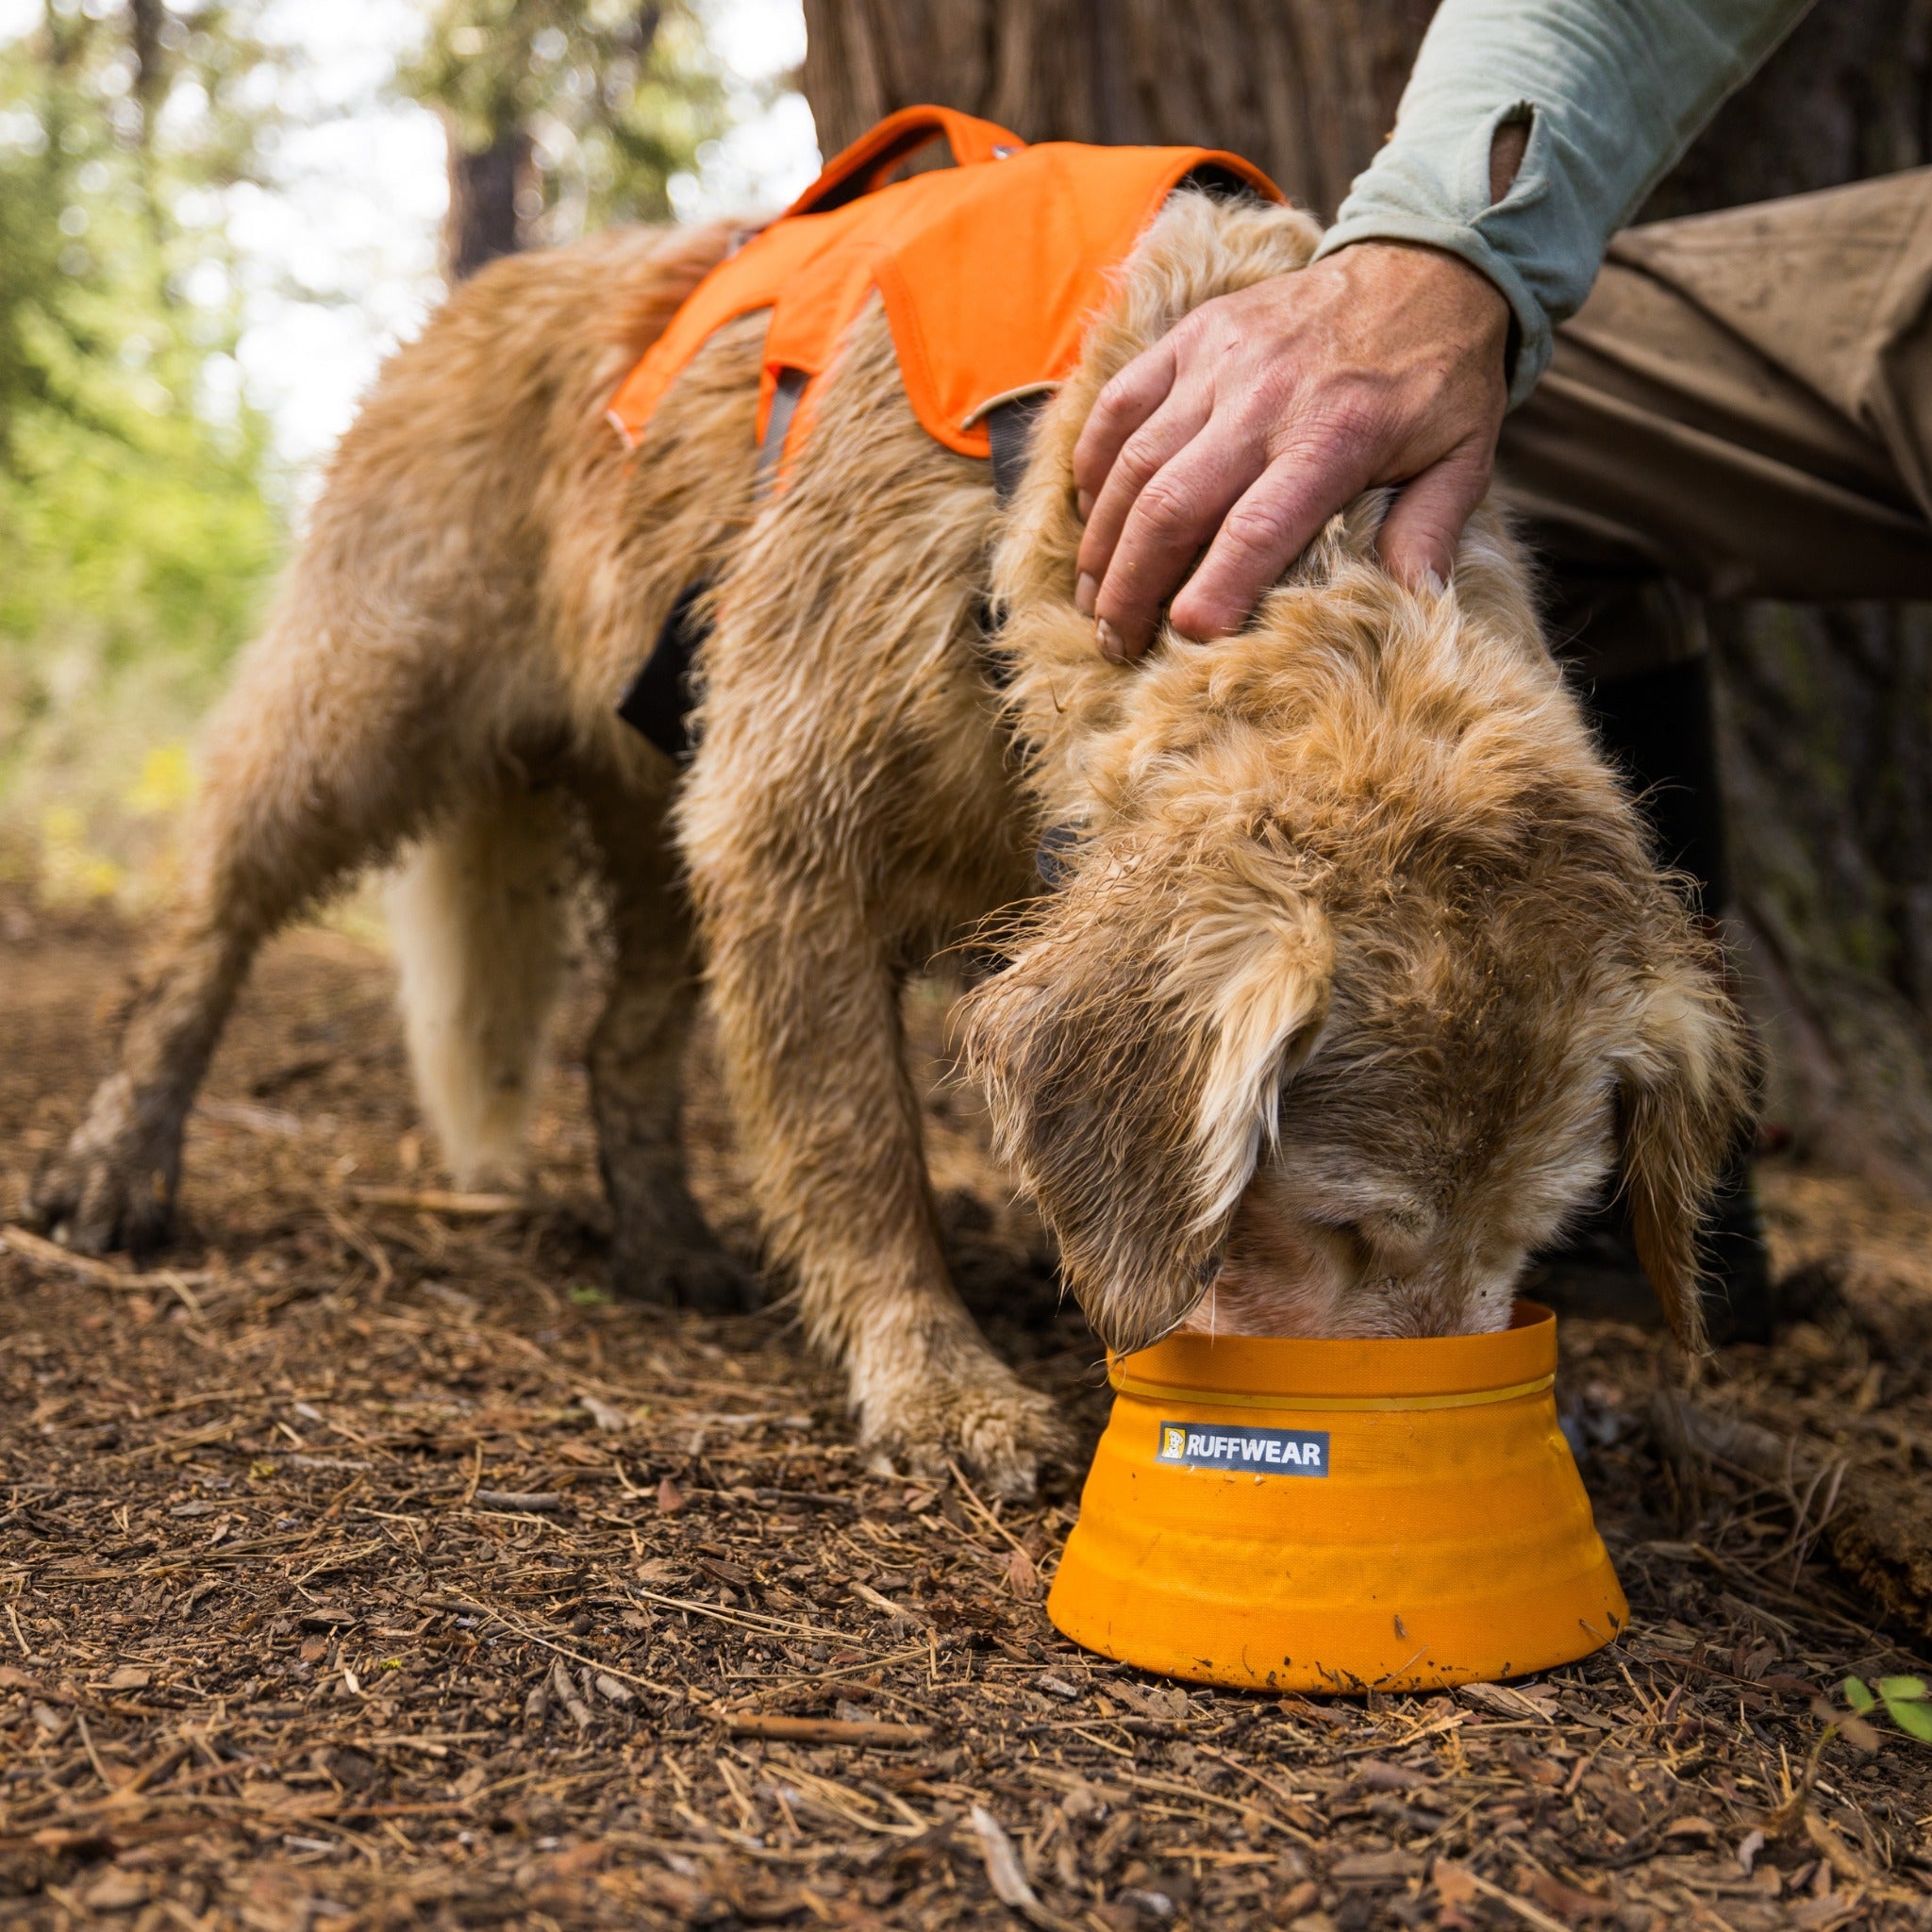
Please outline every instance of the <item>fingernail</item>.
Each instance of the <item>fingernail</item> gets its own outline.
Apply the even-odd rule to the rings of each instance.
[[[1444,580],[1432,567],[1424,571],[1422,577],[1422,587],[1431,595],[1439,598],[1446,594],[1447,586]]]
[[[1112,663],[1123,664],[1127,660],[1124,642],[1113,625],[1103,617],[1095,622],[1095,634],[1098,647],[1104,658]]]
[[[1093,505],[1093,498],[1091,493],[1083,490],[1076,494],[1076,512],[1079,519],[1084,525],[1090,518]]]
[[[1077,579],[1074,602],[1076,609],[1082,616],[1091,617],[1094,615],[1097,599],[1098,582],[1094,576],[1087,573],[1081,573]]]

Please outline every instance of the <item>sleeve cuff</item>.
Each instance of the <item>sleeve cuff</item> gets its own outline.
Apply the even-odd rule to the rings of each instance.
[[[1551,320],[1512,263],[1472,227],[1401,211],[1365,213],[1345,219],[1327,230],[1313,258],[1320,259],[1360,242],[1391,242],[1425,245],[1456,256],[1491,280],[1509,305],[1518,327],[1512,365],[1508,372],[1508,406],[1513,408],[1526,399],[1552,358],[1553,347]]]

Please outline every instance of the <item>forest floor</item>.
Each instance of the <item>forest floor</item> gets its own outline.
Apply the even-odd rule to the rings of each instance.
[[[1122,1932],[1165,1925],[1814,1927],[1932,1924],[1932,1748],[1835,1720],[1840,1681],[1919,1668],[1826,1558],[1821,1535],[1845,1467],[1911,1478],[1932,1457],[1932,1213],[1813,1176],[1766,1174],[1779,1264],[1804,1289],[1809,1319],[1687,1374],[1643,1323],[1566,1320],[1560,1399],[1635,1617],[1612,1650],[1511,1690],[1310,1701],[1175,1687],[1074,1650],[1048,1624],[1041,1599],[1078,1499],[1077,1473],[1054,1478],[1037,1504],[993,1506],[968,1484],[869,1474],[827,1374],[806,1358],[785,1311],[710,1321],[614,1303],[603,1286],[598,1198],[575,1008],[541,1106],[532,1192],[501,1208],[442,1196],[414,1121],[385,958],[340,933],[308,927],[275,945],[243,998],[190,1129],[182,1241],[144,1274],[0,1235],[0,1924],[331,1932],[365,1925],[1015,1924]],[[32,1167],[65,1135],[104,1059],[133,943],[110,917],[50,912],[0,896],[0,1222],[15,1221]],[[1106,1418],[1097,1348],[983,1154],[966,1098],[935,1079],[928,1125],[957,1274],[998,1346],[1062,1401],[1090,1446]],[[1746,1417],[1807,1448],[1777,1481],[1670,1461],[1647,1420],[1663,1381],[1722,1417]],[[733,1239],[747,1240],[742,1198],[711,1089],[692,1104],[702,1192]],[[936,995],[913,1030],[938,1042]]]

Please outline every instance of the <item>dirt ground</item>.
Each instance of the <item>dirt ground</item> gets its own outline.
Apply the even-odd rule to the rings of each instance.
[[[0,1924],[326,1932],[364,1925],[1032,1924],[1115,1932],[1158,1925],[1801,1927],[1932,1924],[1932,1748],[1829,1723],[1841,1681],[1918,1668],[1824,1553],[1846,1470],[1917,1480],[1932,1455],[1932,1214],[1812,1176],[1766,1174],[1779,1259],[1808,1319],[1695,1371],[1695,1401],[1804,1445],[1775,1478],[1664,1457],[1649,1420],[1659,1380],[1687,1380],[1645,1324],[1567,1320],[1560,1399],[1635,1618],[1614,1649],[1512,1690],[1309,1702],[1174,1687],[1075,1651],[1050,1628],[1041,1601],[1078,1498],[1074,1474],[1027,1507],[991,1507],[969,1487],[868,1474],[826,1375],[804,1357],[785,1310],[708,1322],[609,1299],[575,1013],[545,1096],[527,1201],[449,1200],[414,1123],[384,958],[337,933],[307,928],[275,945],[246,994],[191,1128],[182,1241],[152,1271],[76,1262],[9,1234],[0,1254]],[[43,911],[0,897],[0,1221],[14,1221],[33,1165],[67,1131],[104,1058],[133,947],[111,919]],[[1056,1297],[1050,1262],[981,1157],[966,1098],[942,1086],[930,1103],[935,1161],[959,1279],[1001,1347],[1096,1437],[1107,1407],[1093,1339]],[[717,1103],[698,1093],[702,1191],[737,1240],[749,1240]],[[937,1042],[939,1009],[927,997],[914,1030]]]

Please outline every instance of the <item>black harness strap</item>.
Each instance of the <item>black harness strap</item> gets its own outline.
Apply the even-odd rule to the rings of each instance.
[[[692,704],[690,676],[697,652],[709,633],[709,622],[699,607],[710,584],[702,577],[687,586],[679,594],[662,625],[653,647],[617,705],[617,715],[666,755],[680,764],[688,762],[695,748],[689,724]]]
[[[1032,429],[1051,392],[1043,388],[1020,395],[992,407],[986,414],[996,497],[1002,508],[1009,504],[1021,482],[1030,452]]]
[[[692,704],[691,678],[696,657],[710,632],[709,618],[701,607],[710,583],[702,577],[685,587],[664,620],[652,648],[616,707],[618,716],[677,763],[688,763],[696,749],[690,723]],[[1009,502],[1024,474],[1030,449],[1031,428],[1049,394],[1041,390],[1003,402],[986,414],[995,493],[1002,507]],[[785,370],[779,377],[758,452],[755,489],[760,496],[769,490],[786,435],[808,379],[802,371]],[[980,612],[982,634],[991,638],[997,629],[996,614],[983,602]]]

